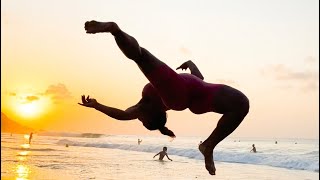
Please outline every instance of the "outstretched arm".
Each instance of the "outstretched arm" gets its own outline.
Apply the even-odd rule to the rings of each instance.
[[[153,159],[154,158],[158,155],[160,154],[160,152],[155,155],[154,155]]]
[[[82,105],[81,103],[77,103],[79,104],[86,107],[94,108],[99,111],[115,119],[120,120],[130,120],[137,119],[141,111],[140,110],[140,105],[139,103],[131,107],[130,107],[124,111],[119,109],[103,105],[103,104],[98,103],[95,99],[89,98],[89,95],[86,99],[84,95],[82,97]]]
[[[176,69],[176,70],[180,69],[185,70],[188,68],[190,69],[191,74],[196,76],[201,79],[204,80],[204,78],[201,73],[197,66],[190,60],[189,60],[185,62],[180,66]]]
[[[172,161],[172,158],[171,160],[167,154],[166,153],[166,157],[171,161]]]

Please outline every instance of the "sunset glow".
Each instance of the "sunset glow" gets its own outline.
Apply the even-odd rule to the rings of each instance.
[[[13,107],[12,107],[15,111],[16,114],[21,117],[26,119],[30,119],[41,116],[42,114],[47,113],[45,112],[49,110],[50,102],[51,101],[47,98],[43,98],[35,100],[29,100],[28,102],[28,97],[33,97],[31,96],[27,96],[27,98],[22,96],[21,98],[17,100],[13,99],[12,101],[14,101],[11,103]]]
[[[123,54],[110,33],[85,34],[84,23],[91,20],[116,22],[122,30],[136,38],[139,44],[178,73],[190,73],[189,69],[185,71],[175,69],[187,60],[191,60],[197,65],[207,83],[222,83],[238,89],[250,99],[250,112],[232,135],[246,137],[292,137],[319,138],[319,127],[319,1],[312,0],[254,1],[250,0],[236,1],[176,1],[153,1],[141,0],[138,6],[136,1],[123,0],[91,1],[45,1],[37,0],[25,1],[3,0],[1,13],[1,108],[5,115],[27,127],[53,131],[76,132],[91,132],[113,134],[145,134],[160,135],[159,131],[149,131],[137,120],[124,122],[115,120],[98,111],[78,105],[83,94],[88,95],[104,105],[124,110],[136,104],[141,99],[142,89],[149,82],[137,65]],[[167,125],[178,137],[182,135],[209,135],[216,126],[221,114],[211,113],[196,115],[187,109],[183,111],[168,111]]]
[[[21,104],[17,106],[17,109],[18,113],[22,115],[22,116],[31,117],[39,114],[40,110],[39,108],[41,107],[35,103],[27,103],[25,104]]]

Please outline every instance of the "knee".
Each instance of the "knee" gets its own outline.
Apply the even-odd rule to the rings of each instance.
[[[114,22],[109,22],[110,30],[111,34],[115,36],[120,32],[121,32],[121,31],[118,25]]]

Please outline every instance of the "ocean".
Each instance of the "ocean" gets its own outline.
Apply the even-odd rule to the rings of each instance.
[[[240,179],[244,180],[255,179],[269,180],[274,179],[284,180],[291,179],[304,180],[319,179],[319,140],[301,139],[276,139],[242,138],[227,138],[214,149],[214,158],[217,171],[215,176],[211,176],[205,168],[203,155],[197,149],[199,142],[203,141],[206,137],[178,137],[173,140],[163,135],[156,136],[130,135],[114,135],[83,133],[68,133],[48,132],[40,134],[34,134],[30,146],[28,142],[28,135],[18,134],[1,133],[1,179],[14,179],[18,180],[37,179],[104,179],[108,180],[139,179],[209,179]],[[164,162],[152,157],[160,151],[165,145],[168,149],[167,154],[173,161],[164,158]],[[258,153],[250,153],[253,143]],[[138,144],[138,139],[142,139],[141,145]]]

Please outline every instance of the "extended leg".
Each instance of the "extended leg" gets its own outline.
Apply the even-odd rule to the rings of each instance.
[[[177,110],[184,110],[187,106],[188,98],[187,89],[184,80],[174,71],[168,66],[154,56],[148,51],[144,48],[140,47],[136,39],[121,30],[116,23],[112,22],[103,22],[91,21],[85,23],[85,28],[87,33],[91,33],[110,32],[115,38],[117,44],[125,56],[134,61],[139,67],[144,74],[155,88],[161,97],[163,101],[170,109]]]

